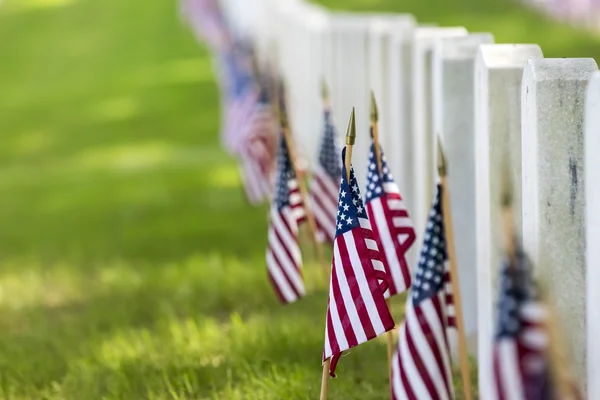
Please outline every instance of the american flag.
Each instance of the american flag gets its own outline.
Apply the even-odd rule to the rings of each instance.
[[[260,98],[260,89],[255,80],[251,69],[247,62],[243,60],[245,56],[243,51],[236,45],[236,49],[231,51],[224,55],[224,64],[226,69],[227,93],[227,97],[225,110],[226,116],[224,134],[224,143],[226,147],[231,153],[238,154],[243,150],[246,144],[243,139],[247,138],[250,132]]]
[[[498,322],[493,351],[494,394],[497,400],[538,400],[555,398],[553,383],[550,379],[547,351],[549,336],[545,328],[547,309],[537,296],[531,275],[532,269],[530,262],[524,253],[518,248],[515,265],[511,265],[509,261],[505,260],[501,269],[500,280],[501,284],[498,305]]]
[[[336,230],[336,224],[337,198],[339,191],[339,185],[341,174],[341,168],[336,133],[332,121],[330,110],[326,109],[324,112],[324,130],[320,148],[318,163],[315,169],[310,187],[310,196],[312,207],[319,233],[320,239],[333,242]]]
[[[281,302],[286,303],[294,302],[305,294],[305,289],[301,270],[302,260],[298,240],[298,221],[304,218],[304,210],[298,188],[298,183],[291,162],[286,142],[282,136],[278,156],[278,175],[276,181],[276,189],[269,216],[268,243],[266,254],[266,260],[269,278]]]
[[[343,167],[339,196],[330,285],[330,289],[326,322],[323,362],[331,357],[329,374],[334,377],[337,363],[342,352],[376,337],[394,328],[394,323],[384,298],[384,294],[388,286],[387,278],[361,198],[357,182],[352,167],[350,171],[350,182],[347,181],[345,167]],[[345,148],[342,152],[342,163],[345,157]]]
[[[405,319],[400,328],[397,348],[392,360],[392,378],[391,382],[392,400],[405,399],[413,400],[429,399],[453,399],[453,393],[450,354],[448,340],[448,329],[451,325],[450,320],[452,298],[447,259],[446,243],[441,202],[441,187],[438,183],[437,192],[429,217],[419,261],[406,308]]]
[[[241,150],[241,156],[244,168],[243,175],[243,181],[249,201],[253,204],[259,203],[270,196],[272,192],[272,178],[275,161],[276,143],[276,133],[278,129],[274,113],[271,106],[267,90],[263,87],[261,91],[261,96],[255,106],[247,137],[238,139],[245,145]]]
[[[416,237],[412,221],[409,216],[398,187],[394,181],[381,148],[380,149],[382,174],[378,169],[375,151],[375,143],[372,142],[367,175],[366,207],[379,248],[390,276],[390,287],[386,297],[404,292],[410,287],[411,279],[410,275],[411,271],[406,259],[406,253],[415,241]]]

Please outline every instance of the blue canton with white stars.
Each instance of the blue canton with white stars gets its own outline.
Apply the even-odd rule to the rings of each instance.
[[[290,196],[290,192],[288,184],[290,180],[296,178],[294,171],[292,167],[287,146],[285,139],[282,134],[280,141],[277,162],[277,168],[278,174],[276,179],[274,203],[277,205],[278,211],[289,204]]]
[[[327,109],[324,113],[324,133],[320,149],[319,158],[319,163],[332,179],[339,179],[341,175],[341,166],[340,159],[338,156],[339,152],[337,144],[337,139],[334,126],[331,120],[331,113]]]
[[[372,143],[369,158],[367,177],[366,203],[375,198],[382,196],[384,193],[383,183],[393,183],[394,181],[386,161],[386,160],[380,145],[380,152],[382,164],[382,176],[380,175],[378,170],[375,152],[375,143]]]
[[[338,205],[338,209],[336,221],[336,237],[360,226],[359,218],[368,218],[363,203],[361,199],[360,192],[354,172],[353,167],[350,167],[350,184],[348,184],[346,177],[346,171],[345,166],[342,166],[342,174]],[[345,147],[342,151],[342,165],[346,165],[344,163],[346,153]]]
[[[498,303],[498,321],[496,334],[497,338],[514,338],[519,335],[522,328],[522,324],[519,315],[519,310],[522,303],[537,297],[537,294],[531,276],[531,265],[525,254],[520,250],[518,250],[516,264],[514,269],[510,266],[509,261],[505,259],[502,266],[501,271],[500,293]]]
[[[419,260],[412,288],[412,300],[415,307],[421,302],[435,296],[444,289],[445,285],[444,278],[444,266],[447,256],[443,217],[441,206],[441,187],[438,183],[437,192],[429,216]]]

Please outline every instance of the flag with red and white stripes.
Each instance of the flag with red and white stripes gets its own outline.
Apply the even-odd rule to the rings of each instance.
[[[387,277],[360,194],[352,166],[350,170],[350,183],[346,177],[345,167],[342,167],[342,175],[339,196],[330,285],[330,290],[326,320],[323,362],[331,357],[329,374],[334,377],[337,363],[342,352],[374,338],[394,328],[394,323],[384,297],[384,293],[388,287]],[[342,152],[342,165],[345,157],[345,148]]]
[[[276,142],[276,133],[278,129],[274,113],[266,89],[263,88],[259,99],[251,113],[247,136],[237,138],[243,145],[240,149],[240,157],[242,164],[242,178],[248,199],[251,204],[258,204],[269,198],[273,191],[273,171],[275,166]]]
[[[277,295],[282,303],[290,303],[295,301],[306,293],[301,270],[302,261],[298,239],[298,221],[303,220],[305,215],[304,209],[298,187],[298,183],[291,162],[287,145],[282,136],[279,148],[278,161],[278,175],[276,181],[275,195],[270,210],[268,234],[268,245],[266,255],[266,261],[269,278]]]
[[[519,247],[517,251],[515,265],[511,265],[509,261],[505,260],[500,272],[500,292],[498,304],[498,324],[494,341],[493,354],[494,400],[536,400],[558,398],[553,395],[555,389],[550,377],[547,353],[549,336],[545,327],[547,319],[547,308],[539,299],[536,293],[532,277],[532,268],[529,260]]]
[[[339,149],[335,129],[332,121],[330,109],[324,110],[324,130],[320,148],[318,161],[313,176],[310,187],[310,198],[315,219],[319,233],[320,240],[332,243],[334,239],[336,230],[336,212],[338,208],[337,199],[339,192],[339,185],[341,174],[341,168],[339,156]]]
[[[451,326],[449,315],[452,310],[449,304],[451,300],[446,243],[441,202],[441,187],[438,183],[437,192],[429,217],[420,257],[407,302],[404,321],[400,327],[397,348],[392,360],[392,370],[391,391],[393,400],[453,399],[453,384],[451,372],[451,363],[447,329]]]
[[[381,172],[377,164],[375,149],[375,143],[372,143],[367,174],[366,206],[368,215],[382,256],[387,267],[386,270],[389,275],[390,287],[386,294],[386,298],[406,291],[411,285],[411,270],[406,259],[406,253],[415,242],[416,236],[413,223],[409,215],[397,185],[394,181],[386,161],[383,151],[380,146],[381,166]]]

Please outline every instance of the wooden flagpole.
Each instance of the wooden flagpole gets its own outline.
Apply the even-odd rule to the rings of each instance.
[[[383,179],[383,174],[382,163],[378,132],[378,109],[375,97],[373,91],[371,91],[371,105],[370,109],[371,125],[374,147],[378,172],[381,179]],[[391,383],[392,371],[392,363],[394,343],[393,338],[393,330],[386,332],[387,347],[388,365],[388,374]],[[390,299],[385,300],[391,315],[392,307]]]
[[[580,400],[581,398],[574,384],[574,379],[568,368],[572,365],[568,357],[564,337],[561,332],[555,310],[547,295],[545,288],[540,287],[540,299],[546,307],[547,317],[544,325],[548,333],[549,338],[547,350],[547,354],[549,358],[550,370],[556,384],[556,389],[561,400]],[[504,246],[510,262],[510,268],[515,268],[517,263],[516,244],[517,238],[515,234],[513,208],[513,192],[510,171],[506,163],[505,165],[503,175],[501,204],[502,208],[502,223]]]
[[[344,164],[346,172],[346,178],[349,186],[350,184],[350,172],[352,153],[353,146],[355,142],[356,135],[355,118],[355,110],[353,106],[351,113],[346,135],[346,149],[345,162]],[[321,387],[320,400],[326,400],[327,398],[328,377],[329,373],[331,359],[329,357],[323,364],[322,380]]]
[[[295,145],[288,122],[287,112],[283,106],[283,108],[279,106],[281,99],[278,99],[277,105],[282,130],[290,156],[291,163],[298,182],[299,190],[308,222],[310,233],[317,255],[318,262],[321,264],[325,282],[328,283],[329,277],[329,273],[321,244],[319,243],[317,234],[318,232],[316,222],[309,201],[307,191],[304,180],[298,175],[297,160],[297,153]]]
[[[458,344],[460,364],[463,386],[466,400],[471,400],[472,396],[472,392],[469,371],[469,362],[464,327],[460,289],[459,285],[454,242],[450,203],[447,182],[447,171],[445,158],[439,137],[437,138],[438,144],[437,165],[441,183],[442,198],[441,198],[446,240],[448,258],[452,285],[458,335]]]

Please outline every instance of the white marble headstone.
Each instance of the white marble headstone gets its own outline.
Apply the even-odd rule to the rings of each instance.
[[[522,114],[522,223],[524,248],[532,260],[537,276],[548,285],[549,294],[556,306],[561,328],[568,327],[567,339],[575,364],[577,375],[585,385],[585,228],[584,219],[585,215],[584,142],[583,130],[585,95],[589,77],[598,67],[592,58],[576,59],[562,59],[531,59],[524,69],[521,100]]]
[[[393,174],[395,171],[394,166],[399,161],[396,153],[398,149],[393,146],[397,143],[396,137],[400,135],[400,128],[397,122],[400,114],[402,113],[400,78],[404,71],[398,62],[401,58],[397,56],[402,49],[398,46],[393,44],[402,39],[406,39],[415,24],[414,16],[406,14],[398,14],[393,17],[372,17],[369,30],[368,55],[368,77],[369,87],[375,95],[379,111],[379,133],[380,141]]]
[[[467,36],[438,39],[433,58],[433,133],[434,154],[437,154],[436,135],[441,137],[448,166],[448,188],[450,197],[457,264],[465,331],[470,353],[477,353],[477,293],[475,235],[475,158],[474,144],[475,140],[474,115],[474,71],[478,45],[489,44],[495,41],[490,33],[474,33]]]
[[[333,84],[335,97],[332,99],[333,117],[341,135],[345,134],[352,107],[355,107],[355,116],[357,135],[352,158],[352,162],[360,187],[364,187],[365,179],[365,173],[368,163],[368,151],[370,142],[369,129],[370,122],[369,117],[369,94],[367,70],[369,18],[360,14],[351,14],[335,13],[332,18],[334,34],[334,48],[335,74]]]
[[[586,210],[586,280],[587,284],[586,297],[587,346],[587,377],[596,377],[600,376],[600,321],[600,314],[598,310],[600,303],[600,244],[600,206],[600,176],[600,127],[600,72],[596,72],[590,79],[588,87],[585,105],[585,132],[584,136],[585,150],[584,174],[585,178],[585,201],[588,206]],[[600,398],[600,379],[588,379],[587,391],[588,398],[593,399]]]
[[[498,271],[501,260],[500,211],[500,188],[503,165],[508,158],[514,185],[514,204],[516,217],[520,216],[521,138],[521,127],[520,100],[523,69],[529,57],[542,57],[542,52],[539,46],[530,44],[494,44],[479,46],[475,67],[475,190],[477,273],[478,376],[481,399],[491,398],[492,376],[491,372],[496,292]],[[520,234],[520,217],[516,223],[517,230]]]
[[[419,242],[420,242],[433,197],[435,186],[435,178],[437,174],[433,157],[432,128],[432,80],[431,61],[436,40],[443,37],[467,36],[467,30],[463,27],[449,27],[445,28],[429,27],[418,27],[415,31],[411,42],[412,66],[412,83],[411,88],[412,110],[412,151],[413,199],[412,209],[410,210]],[[409,260],[413,265],[416,260]]]

